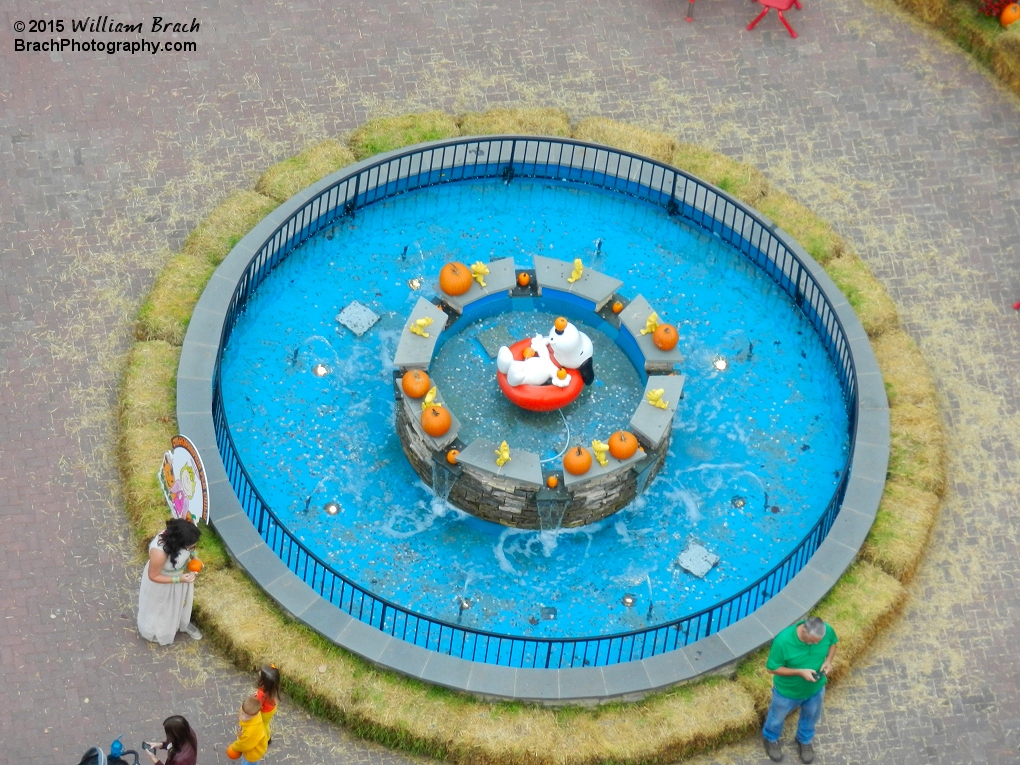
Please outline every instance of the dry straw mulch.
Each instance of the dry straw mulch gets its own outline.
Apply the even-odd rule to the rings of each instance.
[[[564,110],[556,108],[498,108],[480,112],[471,112],[461,115],[459,123],[461,134],[465,136],[482,135],[513,134],[564,137],[570,136],[570,117]]]
[[[572,765],[669,762],[748,733],[759,725],[771,682],[763,668],[766,648],[743,660],[734,679],[714,678],[658,694],[638,703],[555,710],[517,703],[490,704],[396,676],[346,653],[281,614],[246,576],[232,567],[215,534],[205,534],[201,555],[207,566],[196,592],[196,612],[212,638],[246,670],[272,660],[281,668],[288,692],[321,714],[382,743],[459,762],[507,765]],[[822,263],[856,309],[871,338],[889,389],[893,442],[891,477],[877,520],[859,558],[816,609],[841,635],[835,680],[864,652],[877,631],[897,613],[905,598],[904,585],[916,569],[938,512],[938,498],[945,486],[945,442],[930,374],[916,346],[899,328],[895,307],[883,288],[835,231],[792,197],[772,188],[759,170],[655,132],[602,118],[589,118],[573,126],[572,136],[671,162],[757,206],[801,242]],[[119,449],[129,515],[135,524],[140,548],[161,525],[165,513],[154,471],[174,429],[176,364],[190,312],[213,268],[240,238],[294,189],[301,189],[352,160],[418,142],[464,134],[545,132],[566,136],[570,119],[558,109],[496,109],[455,118],[439,111],[376,120],[352,132],[346,146],[329,140],[265,171],[256,191],[233,195],[200,225],[158,278],[138,317],[138,342],[130,352],[121,389]]]
[[[593,117],[579,121],[573,130],[573,137],[580,140],[603,144],[651,158],[663,163],[670,164],[680,147],[680,143],[670,136],[652,131],[636,126],[601,117]]]

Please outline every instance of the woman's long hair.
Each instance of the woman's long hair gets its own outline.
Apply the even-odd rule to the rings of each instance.
[[[168,717],[164,720],[163,724],[166,736],[166,743],[171,745],[173,755],[179,752],[188,744],[194,745],[195,737],[188,721],[183,716],[177,715]]]
[[[160,542],[170,561],[172,567],[176,567],[176,559],[181,551],[197,543],[200,537],[200,531],[197,525],[184,519],[171,519],[166,522],[166,528],[160,536]]]
[[[280,683],[280,672],[274,665],[262,666],[259,675],[259,680],[258,687],[262,690],[265,697],[273,701],[277,701]]]

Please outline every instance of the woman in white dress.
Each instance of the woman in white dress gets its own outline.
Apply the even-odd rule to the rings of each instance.
[[[200,531],[194,523],[180,518],[166,521],[166,529],[152,540],[149,546],[149,560],[143,569],[141,578],[137,626],[140,634],[147,640],[164,645],[172,644],[178,631],[183,631],[196,640],[201,639],[201,632],[191,622],[195,578],[197,574],[186,569],[200,536]]]

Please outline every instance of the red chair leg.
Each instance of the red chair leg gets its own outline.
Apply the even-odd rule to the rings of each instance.
[[[747,28],[749,31],[753,29],[765,15],[767,15],[769,8],[766,7],[748,26]]]
[[[802,9],[801,2],[800,4],[799,0],[794,0],[794,4],[795,6],[798,10]]]
[[[694,4],[695,0],[689,0],[688,10],[686,18],[686,22],[693,22],[693,12]]]
[[[777,13],[781,22],[790,34],[792,38],[797,38],[797,34],[789,23],[788,23],[783,14],[782,11],[777,10]]]

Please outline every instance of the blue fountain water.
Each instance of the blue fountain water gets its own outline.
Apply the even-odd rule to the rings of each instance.
[[[333,567],[380,596],[433,617],[491,631],[530,636],[586,636],[626,631],[679,618],[727,598],[758,578],[797,545],[826,507],[848,455],[847,416],[835,371],[816,335],[782,291],[730,246],[679,223],[656,208],[622,196],[562,185],[516,180],[512,184],[475,182],[448,184],[395,197],[363,209],[295,251],[263,284],[238,322],[223,357],[222,380],[227,415],[239,454],[260,492],[288,528]],[[419,296],[431,297],[442,264],[513,257],[518,268],[530,267],[535,254],[583,263],[624,281],[624,295],[644,295],[661,316],[679,327],[687,381],[665,467],[639,498],[608,520],[581,529],[522,531],[484,522],[455,509],[422,484],[405,459],[395,433],[391,362],[403,324]],[[591,328],[604,369],[600,381],[564,413],[514,419],[515,409],[495,399],[495,365],[478,343],[477,334],[505,322],[517,337],[548,330],[552,313],[517,313],[469,324],[447,339],[433,370],[453,410],[471,432],[555,457],[571,428],[572,443],[584,443],[624,426],[641,396],[636,372],[612,358],[612,347]],[[354,299],[382,317],[362,338],[338,325],[334,316]],[[676,557],[693,541],[721,558],[703,580],[675,566]],[[335,516],[323,511],[330,501],[342,508]],[[312,373],[316,363],[329,368],[322,378]]]

